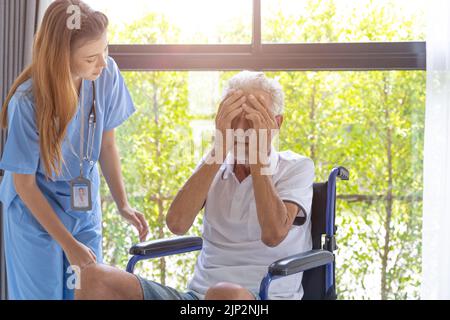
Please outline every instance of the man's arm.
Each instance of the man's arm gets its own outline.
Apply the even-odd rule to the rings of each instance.
[[[283,241],[287,235],[300,209],[296,204],[289,202],[285,202],[281,200],[273,183],[272,177],[268,175],[261,175],[261,165],[250,165],[258,219],[262,232],[261,239],[263,243],[270,247],[275,247]]]
[[[258,139],[258,155],[256,164],[251,164],[250,167],[252,178],[258,218],[259,223],[261,227],[261,239],[263,243],[270,247],[274,247],[280,244],[286,237],[300,209],[296,204],[289,202],[283,202],[279,196],[273,183],[271,175],[262,174],[263,166],[259,148],[260,142]],[[244,103],[244,109],[247,113],[246,118],[251,122],[259,137],[262,134],[266,134],[267,147],[271,148],[271,130],[278,130],[280,125],[275,118],[263,96],[257,97],[251,95],[249,99],[250,105]]]
[[[188,232],[194,221],[197,215],[203,207],[209,190],[213,180],[217,173],[221,165],[216,163],[210,164],[206,160],[194,174],[193,174],[179,191],[176,196],[170,207],[166,217],[166,222],[170,231],[178,235],[183,235]]]
[[[177,194],[169,209],[166,219],[166,223],[168,227],[174,234],[181,235],[185,234],[191,227],[197,215],[202,208],[206,200],[207,195],[213,181],[221,165],[224,161],[229,150],[228,149],[231,143],[227,144],[225,140],[227,137],[226,131],[231,128],[231,124],[234,118],[242,113],[242,105],[246,100],[242,90],[238,90],[237,92],[233,92],[226,97],[222,102],[215,120],[216,124],[216,134],[221,134],[223,139],[215,139],[215,144],[213,150],[209,154],[205,162],[189,179]],[[215,154],[215,150],[222,150],[221,155]]]

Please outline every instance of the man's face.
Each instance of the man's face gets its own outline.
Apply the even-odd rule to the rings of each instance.
[[[248,135],[244,138],[239,139],[235,135],[233,152],[235,160],[238,160],[238,156],[243,155],[243,151],[245,150],[245,163],[249,165],[250,153],[250,147],[255,148],[257,147],[249,144],[249,139]],[[250,95],[257,97],[262,96],[267,103],[266,107],[268,111],[272,114],[274,114],[273,106],[273,102],[270,95],[266,92],[262,90],[244,90],[247,100],[246,104],[250,106],[249,99]],[[243,111],[242,113],[233,120],[231,126],[234,131],[238,130],[245,133],[247,130],[252,128],[252,123],[245,118],[247,112]],[[276,119],[280,127],[282,121],[282,117],[277,115]],[[239,157],[241,163],[244,159],[241,158],[243,157]]]

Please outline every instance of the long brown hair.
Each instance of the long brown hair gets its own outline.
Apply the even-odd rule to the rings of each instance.
[[[8,125],[7,109],[9,102],[19,86],[30,78],[32,79],[32,91],[34,96],[36,123],[39,134],[40,154],[47,177],[51,177],[53,172],[59,175],[64,161],[61,149],[67,130],[68,125],[76,113],[78,98],[77,89],[73,81],[71,70],[71,54],[76,45],[88,40],[97,39],[106,32],[108,25],[108,19],[103,13],[93,10],[85,3],[79,0],[55,0],[47,10],[34,40],[32,62],[19,76],[13,84],[8,94],[0,115],[1,127],[6,129]],[[70,6],[75,6],[80,14],[80,28],[69,28],[68,21],[71,17]]]

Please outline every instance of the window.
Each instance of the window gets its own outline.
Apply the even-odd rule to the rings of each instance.
[[[337,280],[340,298],[417,298],[420,278],[423,135],[425,104],[425,73],[426,59],[422,9],[419,1],[287,1],[239,1],[239,5],[216,1],[213,8],[198,1],[170,2],[171,6],[136,5],[122,21],[114,19],[114,12],[125,10],[113,1],[91,1],[94,6],[111,15],[111,54],[120,65],[139,112],[118,131],[125,178],[130,199],[134,205],[145,213],[150,225],[152,239],[171,236],[164,224],[164,216],[175,194],[191,173],[198,159],[207,148],[214,117],[225,81],[239,69],[265,70],[270,76],[278,77],[286,93],[285,122],[278,141],[279,149],[290,149],[315,159],[317,180],[324,180],[334,165],[345,165],[351,170],[351,181],[338,185],[338,227]],[[114,213],[114,205],[103,183],[102,196],[105,222],[104,237],[105,261],[123,269],[128,258],[127,249],[137,240]],[[195,254],[168,258],[140,265],[140,272],[150,278],[183,289],[193,269]],[[200,7],[204,15],[214,17],[219,10],[224,19],[207,19],[204,25],[177,33],[183,24],[176,16],[181,9],[190,12]],[[191,233],[200,233],[200,216]],[[239,10],[227,11],[224,6],[239,6]],[[224,28],[223,21],[234,21]],[[295,3],[300,9],[292,9]]]
[[[425,39],[425,2],[418,0],[380,0],[376,1],[366,0],[262,0],[262,43],[319,43],[342,42],[377,42],[400,41],[420,41]]]
[[[91,2],[93,7],[102,10],[110,19],[112,33],[109,40],[114,44],[239,44],[251,44],[252,6],[251,1],[230,0],[225,2],[202,0],[192,0],[188,1],[178,0],[153,1],[133,0],[133,5],[127,6],[120,0],[99,0]],[[147,21],[138,28],[146,33],[143,37],[141,32],[135,36],[125,32],[135,26],[135,21],[143,21]]]

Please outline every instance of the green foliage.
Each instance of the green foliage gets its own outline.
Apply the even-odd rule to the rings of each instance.
[[[138,112],[119,129],[118,140],[122,158],[122,167],[127,187],[128,196],[132,205],[144,213],[149,224],[151,239],[166,238],[171,236],[165,225],[165,214],[175,194],[189,176],[195,164],[192,155],[181,147],[188,147],[192,141],[192,132],[188,110],[187,74],[174,72],[125,72],[124,76]],[[118,219],[110,197],[103,197],[105,239],[104,244],[106,255],[104,260],[122,268],[126,265],[128,248],[138,241],[135,231]],[[150,42],[156,42],[164,34],[172,36],[178,32],[170,29],[170,25],[163,19],[150,15],[143,20],[132,25],[120,34],[116,34],[117,37],[139,38],[144,37]],[[174,271],[166,273],[165,259],[145,263],[138,266],[137,272],[164,283],[167,277],[175,277],[177,282],[184,284],[187,280],[187,274]],[[186,261],[192,265],[193,258],[181,257],[174,262]],[[107,194],[105,187],[102,194]]]
[[[333,167],[340,165],[347,167],[351,173],[351,181],[338,183],[338,193],[341,197],[337,205],[338,239],[339,243],[337,276],[340,298],[417,298],[420,274],[421,206],[422,180],[422,159],[425,77],[423,72],[391,72],[336,72],[307,73],[300,75],[296,73],[280,73],[280,80],[287,93],[287,106],[285,114],[285,122],[280,134],[280,150],[289,149],[309,156],[315,160],[317,181],[324,181]],[[384,273],[386,282],[381,289],[381,277]],[[387,264],[386,268],[382,267],[383,258]],[[387,253],[383,252],[385,244],[388,248]],[[385,239],[389,229],[389,240]]]
[[[351,171],[351,181],[338,183],[337,217],[339,250],[337,254],[337,270],[338,294],[341,299],[413,299],[419,296],[421,257],[422,170],[425,99],[425,73],[417,71],[373,71],[369,72],[287,72],[267,73],[278,78],[286,93],[286,108],[278,148],[282,150],[289,149],[312,158],[315,162],[317,181],[325,181],[331,169],[338,165],[346,166]],[[164,216],[172,199],[195,167],[191,121],[200,119],[213,120],[212,113],[200,115],[189,110],[189,74],[184,72],[128,72],[124,74],[138,111],[118,132],[124,175],[131,203],[145,214],[151,228],[150,239],[172,236],[165,226]],[[359,10],[345,10],[345,20],[335,0],[306,1],[305,14],[292,13],[276,10],[265,23],[265,39],[270,42],[324,42],[422,39],[423,35],[416,27],[417,17],[405,17],[393,0],[389,5],[367,0],[359,2]],[[119,218],[103,183],[104,241],[105,261],[121,268],[126,266],[128,248],[137,241],[136,233]],[[112,28],[113,38],[134,42],[159,43],[176,39],[178,33],[164,17],[151,15],[120,30]],[[143,264],[139,273],[183,290],[193,270],[196,253]],[[240,40],[243,33],[241,23],[224,30],[224,38]],[[234,72],[220,73],[220,88]],[[198,234],[202,220],[199,216],[191,233]],[[196,94],[211,95],[210,90]]]

